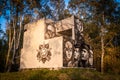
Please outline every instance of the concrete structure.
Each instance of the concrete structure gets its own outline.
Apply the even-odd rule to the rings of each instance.
[[[68,18],[67,18],[57,22],[55,22],[49,19],[42,19],[32,23],[26,24],[24,28],[25,28],[23,44],[23,47],[21,51],[20,65],[20,69],[40,68],[53,68],[72,67],[84,67],[93,66],[93,53],[89,45],[86,44],[84,40],[83,31],[83,25],[81,21],[73,16]]]

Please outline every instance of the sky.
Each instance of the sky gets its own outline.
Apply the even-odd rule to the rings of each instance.
[[[6,21],[4,17],[2,15],[0,18],[0,22],[2,30],[5,31],[6,27],[5,28]],[[68,4],[69,0],[65,0],[66,7]],[[119,3],[120,3],[120,0],[114,0]]]
[[[5,23],[6,25],[6,21],[4,17],[2,15],[0,18],[1,29],[5,32],[5,27],[6,29],[5,25],[6,27]]]
[[[120,0],[117,0],[115,1],[120,3]]]
[[[66,7],[68,4],[69,0],[65,0]]]
[[[5,26],[6,22],[6,21],[4,17],[2,15],[0,18],[1,29],[5,32],[6,28],[6,24]],[[65,0],[66,7],[68,4],[69,0]]]

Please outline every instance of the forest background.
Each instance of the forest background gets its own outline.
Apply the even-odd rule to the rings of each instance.
[[[0,19],[1,24],[0,25],[0,72],[18,71],[19,69],[20,55],[23,41],[24,25],[31,22],[34,22],[42,18],[49,18],[55,21],[59,21],[60,20],[71,16],[74,15],[81,19],[84,24],[84,33],[85,41],[92,46],[94,53],[94,68],[97,68],[95,69],[102,72],[102,73],[106,72],[109,73],[113,73],[120,74],[120,24],[120,1],[118,0],[0,0],[0,18],[4,18],[4,20]]]

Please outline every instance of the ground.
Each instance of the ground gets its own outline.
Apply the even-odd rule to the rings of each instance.
[[[87,69],[73,68],[66,68],[68,69],[53,70],[44,69],[36,70],[26,70],[17,72],[1,73],[0,74],[0,80],[120,80],[120,75],[116,74],[110,74],[106,73],[102,74],[99,72],[95,70],[91,69]]]

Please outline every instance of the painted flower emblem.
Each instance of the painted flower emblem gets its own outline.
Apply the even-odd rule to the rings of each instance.
[[[39,49],[36,51],[38,51],[37,55],[37,59],[38,59],[40,63],[41,60],[44,64],[47,60],[48,62],[51,58],[51,54],[50,50],[52,49],[49,48],[49,44],[42,44],[44,45],[39,45]]]

